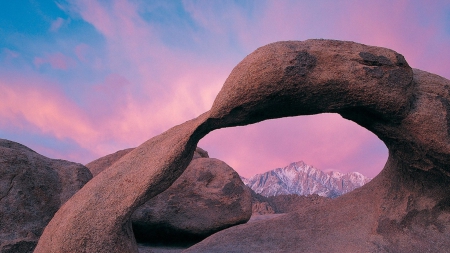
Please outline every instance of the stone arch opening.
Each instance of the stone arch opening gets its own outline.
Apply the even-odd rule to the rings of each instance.
[[[250,176],[286,166],[293,162],[302,161],[323,171],[359,172],[368,177],[373,178],[381,171],[387,160],[387,149],[383,142],[371,132],[351,121],[344,119],[337,114],[326,113],[317,115],[290,117],[264,121],[257,124],[240,127],[220,129],[207,135],[199,142],[199,146],[205,148],[211,155],[226,162],[242,176],[249,178]]]
[[[432,74],[410,68],[403,56],[391,50],[349,42],[322,40],[310,40],[302,42],[277,42],[257,49],[234,68],[217,97],[210,111],[173,128],[147,141],[89,182],[58,211],[44,231],[34,252],[137,252],[137,246],[132,233],[129,218],[132,212],[145,201],[168,188],[181,174],[187,166],[200,139],[215,129],[246,125],[275,118],[333,112],[353,121],[377,135],[389,148],[389,158],[382,172],[367,185],[333,201],[334,208],[328,206],[288,215],[278,219],[225,230],[208,238],[185,252],[229,252],[276,251],[281,248],[288,252],[409,252],[441,252],[450,248],[450,187],[450,109],[450,81]]]

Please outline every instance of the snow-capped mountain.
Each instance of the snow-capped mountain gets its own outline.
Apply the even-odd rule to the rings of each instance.
[[[244,183],[257,193],[267,197],[272,196],[289,194],[306,195],[317,194],[320,196],[334,198],[351,191],[368,183],[371,179],[364,176],[357,172],[343,173],[332,171],[327,173],[315,168],[301,161],[290,164],[286,167],[272,170],[262,174],[258,174],[248,179],[241,177]]]

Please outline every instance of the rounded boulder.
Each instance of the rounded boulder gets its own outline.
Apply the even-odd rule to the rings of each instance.
[[[235,225],[247,222],[252,214],[251,197],[250,191],[243,183],[239,176],[232,168],[222,161],[212,158],[198,158],[193,160],[182,175],[165,191],[144,204],[136,210],[132,216],[133,229],[137,240],[153,243],[172,243],[180,244],[198,241],[216,232]]]

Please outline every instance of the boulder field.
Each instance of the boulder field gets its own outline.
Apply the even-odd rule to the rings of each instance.
[[[402,55],[391,50],[350,42],[327,40],[277,42],[261,47],[246,57],[234,68],[217,96],[211,109],[196,118],[174,127],[144,143],[124,156],[105,171],[97,175],[60,208],[43,232],[35,252],[139,252],[131,227],[131,216],[138,207],[165,190],[182,174],[191,160],[199,140],[214,129],[251,124],[268,119],[328,112],[337,113],[376,134],[389,148],[389,158],[382,172],[368,184],[350,193],[321,205],[267,220],[256,221],[224,230],[213,235],[190,248],[185,252],[444,252],[450,248],[450,134],[450,81],[436,75],[411,68]]]

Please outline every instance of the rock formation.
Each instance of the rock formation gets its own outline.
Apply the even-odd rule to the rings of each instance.
[[[59,208],[65,202],[87,182],[93,177],[87,168],[80,164],[47,158],[20,144],[0,138],[0,252],[5,253],[9,252],[20,253],[32,252],[45,227]]]
[[[262,215],[275,214],[276,212],[276,207],[275,207],[269,202],[268,198],[259,194],[255,192],[249,188],[251,192],[252,202],[252,215]]]
[[[233,227],[217,233],[190,248],[186,252],[330,252],[441,252],[450,248],[450,194],[450,81],[438,76],[418,70],[412,70],[402,55],[388,49],[347,42],[324,40],[310,40],[302,42],[278,42],[261,47],[249,55],[234,68],[214,102],[211,110],[194,119],[174,127],[142,144],[89,182],[60,209],[46,228],[36,248],[36,252],[137,252],[136,243],[131,230],[130,217],[137,207],[166,189],[180,176],[192,158],[196,145],[201,138],[214,129],[255,123],[267,119],[327,112],[337,113],[376,134],[389,148],[389,158],[382,172],[368,184],[319,207],[283,215],[272,219]]]

